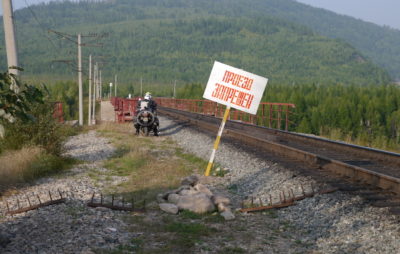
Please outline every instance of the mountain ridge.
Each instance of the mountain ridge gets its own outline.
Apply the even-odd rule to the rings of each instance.
[[[267,76],[272,74],[272,79],[282,83],[299,82],[327,82],[384,83],[388,81],[387,75],[369,62],[368,58],[348,44],[340,40],[330,40],[321,36],[304,26],[295,24],[280,17],[261,15],[257,7],[266,2],[277,4],[283,8],[293,1],[259,0],[251,0],[245,12],[237,7],[242,5],[242,0],[199,1],[167,0],[162,1],[148,0],[121,0],[97,3],[85,2],[76,3],[66,2],[45,4],[31,7],[34,12],[43,13],[39,18],[42,27],[49,27],[72,33],[77,30],[88,33],[92,30],[109,33],[118,38],[110,39],[105,50],[114,54],[110,59],[114,64],[106,75],[122,71],[127,79],[132,73],[135,80],[142,75],[154,82],[158,82],[177,78],[186,82],[204,82],[213,60],[223,61]],[[25,63],[32,59],[37,62],[28,64],[26,68],[29,75],[44,74],[43,65],[49,66],[50,59],[63,54],[73,57],[74,48],[52,38],[53,42],[46,41],[42,43],[51,48],[51,43],[70,48],[50,49],[58,52],[48,52],[34,41],[39,39],[37,34],[44,33],[31,22],[36,22],[26,8],[16,12],[19,33],[24,37],[21,58]],[[197,69],[196,73],[187,69],[188,64],[193,64],[193,68]],[[57,65],[51,64],[56,73],[62,73]],[[231,4],[230,8],[221,9],[227,1]],[[220,35],[213,33],[212,29],[220,31]],[[30,50],[40,53],[40,55],[31,54]],[[137,29],[140,33],[135,33],[131,28]],[[177,50],[175,43],[183,48]],[[125,52],[114,51],[116,47]],[[180,26],[185,23],[185,32]],[[127,62],[131,65],[127,67],[122,62]],[[230,31],[229,27],[234,27],[235,31]],[[254,39],[261,43],[253,43]],[[191,61],[187,61],[187,57],[191,57]],[[238,36],[233,35],[239,30]],[[93,53],[101,54],[98,50]],[[164,51],[158,52],[161,47]],[[340,56],[335,59],[335,54]],[[197,56],[192,52],[197,52]]]

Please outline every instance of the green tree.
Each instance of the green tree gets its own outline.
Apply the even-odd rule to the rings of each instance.
[[[5,130],[4,125],[6,122],[10,123],[14,123],[18,120],[23,122],[36,120],[29,113],[29,108],[31,104],[36,103],[43,104],[43,95],[42,91],[35,87],[31,85],[23,84],[19,81],[15,75],[6,72],[0,74],[0,136],[4,137]]]

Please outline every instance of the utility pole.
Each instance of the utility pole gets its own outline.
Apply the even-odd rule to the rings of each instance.
[[[92,107],[91,108],[92,99],[91,101],[92,92],[91,94],[92,80],[92,57],[93,56],[89,55],[89,84],[88,101],[88,126],[92,125],[91,124],[92,116],[91,118],[91,113]]]
[[[97,66],[97,62],[94,67],[94,80],[93,89],[94,87],[93,94],[93,107],[92,124],[96,124],[95,123],[96,118],[95,120],[96,113],[95,108],[97,96],[98,89],[97,85],[98,73]]]
[[[82,126],[83,124],[83,97],[82,72],[82,68],[81,49],[81,34],[78,34],[78,77],[79,95],[79,125]]]
[[[100,85],[99,83],[100,89],[100,101],[103,97],[103,81],[101,77],[101,70],[100,73]]]
[[[117,75],[115,75],[115,83],[114,81],[115,87],[115,97],[117,97]]]
[[[111,101],[112,92],[112,89],[113,83],[108,84],[110,85],[110,88],[109,97]]]
[[[143,95],[143,90],[142,92],[143,88],[142,90],[143,87],[142,82],[142,78],[141,76],[140,85],[140,97],[144,96]]]
[[[12,1],[10,0],[4,0],[2,1],[3,11],[3,18],[5,38],[7,57],[7,62],[8,68],[13,67],[17,67],[18,65],[17,49],[15,35],[14,23],[13,18],[13,14]],[[9,69],[9,73],[11,73],[17,75],[20,73],[17,69]]]
[[[82,57],[81,48],[83,46],[89,46],[100,47],[103,45],[101,44],[93,44],[91,45],[86,43],[82,43],[81,40],[82,37],[100,37],[97,35],[91,35],[83,36],[79,33],[77,37],[78,37],[76,42],[75,37],[75,36],[59,32],[52,30],[47,30],[50,32],[54,33],[61,38],[66,39],[78,45],[78,77],[79,97],[79,125],[82,126],[83,124],[83,97],[82,76],[82,62],[81,55]]]
[[[175,79],[173,90],[173,98],[176,98],[176,81]]]
[[[98,95],[99,91],[98,86],[98,64],[97,61],[94,67],[94,87],[96,88],[94,92],[94,100],[97,100],[99,96]]]

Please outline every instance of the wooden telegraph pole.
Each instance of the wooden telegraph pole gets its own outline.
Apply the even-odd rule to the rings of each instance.
[[[144,96],[143,95],[143,83],[142,85],[143,81],[141,76],[140,83],[140,97]]]
[[[52,30],[48,30],[48,31],[53,33],[60,37],[61,38],[66,39],[78,45],[78,75],[79,97],[79,125],[82,126],[83,124],[83,100],[82,69],[82,56],[81,47],[84,46],[98,47],[102,47],[102,44],[94,44],[82,43],[81,41],[82,37],[94,37],[101,38],[105,36],[105,35],[98,36],[97,34],[92,35],[81,35],[80,32],[77,36],[77,40],[76,40],[74,35],[71,35],[59,32]]]
[[[17,67],[18,65],[17,49],[15,35],[13,16],[13,11],[12,4],[11,0],[4,0],[2,1],[3,11],[3,18],[5,38],[7,58],[7,63],[9,70],[10,73],[17,75],[20,73],[17,69],[10,69],[10,67]]]
[[[117,97],[117,75],[115,75],[115,83],[114,81],[115,89],[115,97]]]
[[[103,80],[101,76],[101,71],[99,71],[99,82],[100,96],[100,101],[103,97]]]
[[[88,100],[88,126],[92,125],[91,124],[92,119],[91,116],[91,109],[92,109],[91,105],[92,101],[91,99],[92,93],[91,95],[92,83],[92,57],[90,54],[89,59],[89,83]]]
[[[78,47],[78,77],[79,95],[79,125],[82,126],[83,126],[83,96],[82,71],[82,61],[81,56],[82,58],[81,51],[81,35],[79,32],[78,37],[78,43],[77,41]]]
[[[173,98],[176,98],[176,80],[174,81],[173,94]]]
[[[93,108],[92,113],[93,111],[92,120],[92,124],[95,124],[96,108],[96,104],[98,89],[97,85],[98,83],[98,67],[97,62],[94,66],[94,73],[93,94]]]

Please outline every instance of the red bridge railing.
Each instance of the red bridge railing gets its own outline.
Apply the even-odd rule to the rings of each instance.
[[[288,130],[291,122],[290,117],[296,105],[288,103],[274,103],[264,102],[260,104],[257,115],[249,114],[235,109],[231,109],[229,119],[271,128],[282,129]],[[226,107],[223,105],[207,100],[180,99],[164,98],[156,98],[156,102],[160,106],[198,113],[222,118]]]
[[[232,108],[228,119],[272,128],[288,130],[291,123],[290,117],[296,105],[288,103],[274,103],[264,102],[260,104],[257,115],[249,114]],[[213,116],[222,118],[226,107],[223,105],[207,100],[180,99],[166,98],[154,98],[159,106],[171,108]],[[115,113],[115,121],[121,123],[133,120],[136,110],[137,103],[140,98],[133,98],[131,99],[116,97],[111,98],[111,102],[114,107]]]
[[[115,121],[121,123],[128,121],[132,121],[136,110],[136,106],[138,101],[138,98],[132,98],[132,99],[117,97],[112,97],[111,99],[111,103],[114,107],[115,115]]]
[[[64,123],[63,105],[61,102],[55,102],[53,103],[54,107],[53,114],[53,118],[57,120],[60,123]]]

